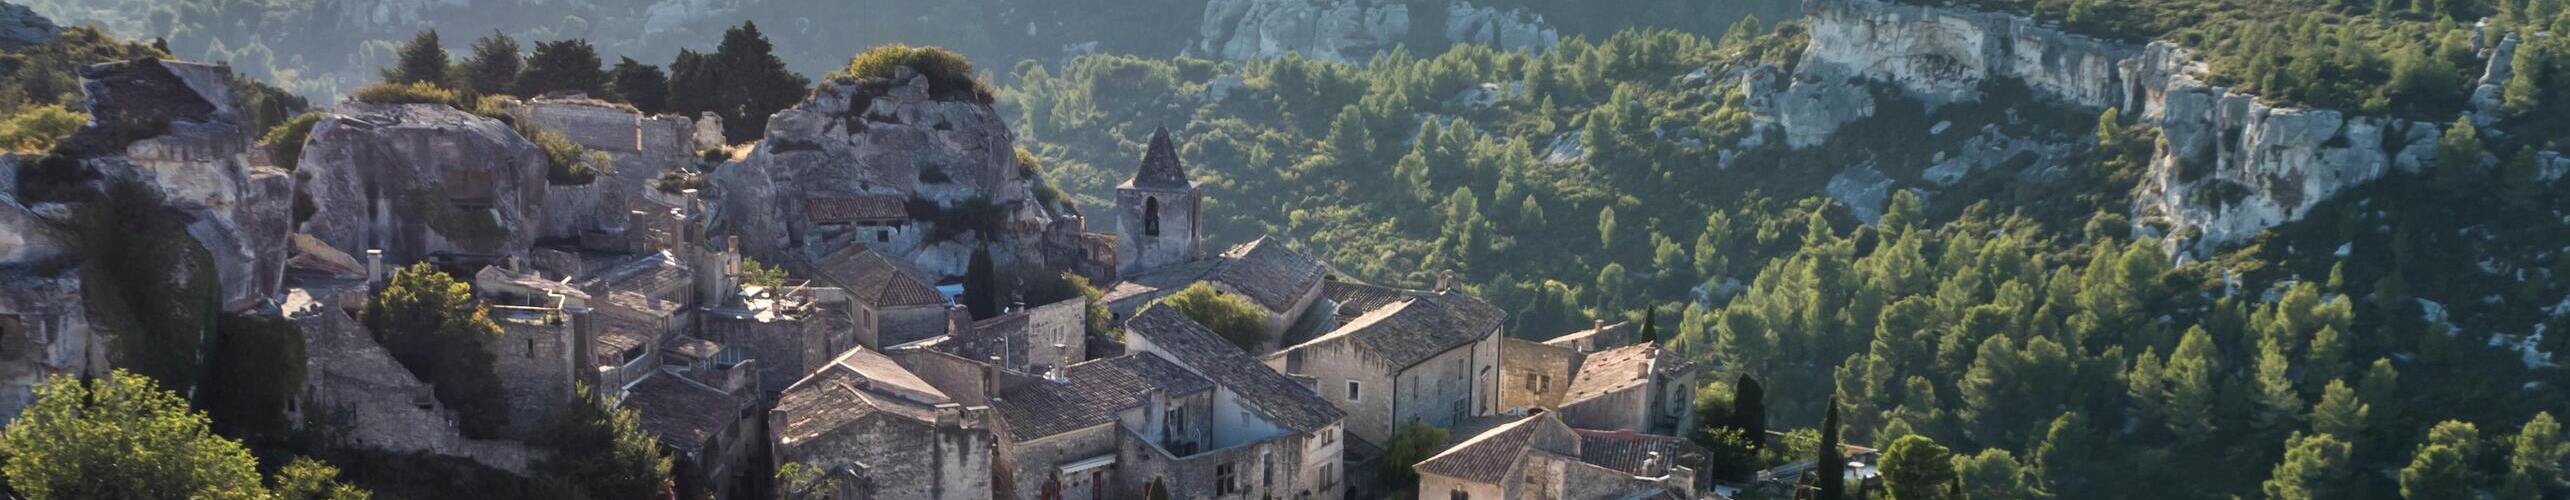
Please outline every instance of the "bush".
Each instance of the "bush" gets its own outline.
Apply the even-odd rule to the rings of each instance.
[[[1265,322],[1266,313],[1263,308],[1241,296],[1222,293],[1204,282],[1199,282],[1159,300],[1156,305],[1170,307],[1209,329],[1245,351],[1254,352],[1268,339]]]
[[[289,171],[297,169],[300,155],[312,129],[324,115],[316,112],[298,115],[266,131],[260,139],[261,144],[268,148],[274,161],[279,166]]]
[[[483,345],[502,334],[499,326],[487,317],[468,286],[424,263],[397,270],[387,286],[369,300],[362,318],[370,333],[399,363],[421,379],[432,383],[435,397],[458,417],[458,425],[467,437],[484,438],[496,435],[507,422],[507,411],[492,355]]]
[[[603,153],[593,152],[558,133],[528,125],[516,127],[527,139],[543,150],[548,165],[547,178],[549,183],[556,185],[584,185],[594,181],[601,170],[612,164],[612,159]]]
[[[1,468],[15,492],[34,498],[240,498],[263,492],[254,459],[241,444],[209,431],[207,416],[189,409],[178,393],[156,386],[146,377],[119,370],[102,379],[86,382],[74,376],[58,375],[33,388],[35,401],[0,438],[0,455],[8,458]]]
[[[0,122],[0,148],[9,152],[26,153],[49,150],[57,143],[79,130],[90,118],[87,114],[73,111],[62,105],[41,105],[21,109]]]
[[[463,108],[465,104],[456,92],[428,82],[415,82],[404,84],[386,83],[370,84],[350,93],[349,97],[355,101],[378,104],[441,104]]]
[[[909,67],[929,78],[931,91],[937,98],[954,100],[967,99],[986,104],[995,100],[992,90],[977,80],[972,65],[963,55],[938,47],[915,47],[899,44],[877,46],[856,56],[845,69],[830,76],[834,80],[854,80],[868,78],[888,79],[896,75],[896,68]]]

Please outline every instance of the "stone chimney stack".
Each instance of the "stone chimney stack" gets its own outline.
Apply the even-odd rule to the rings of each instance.
[[[983,367],[984,371],[984,377],[983,390],[986,401],[994,403],[1000,400],[1001,385],[1001,357],[994,355],[988,358],[986,363]]]
[[[1452,269],[1448,269],[1441,272],[1434,291],[1440,293],[1447,293],[1453,290],[1457,283],[1456,273]]]
[[[367,282],[370,287],[379,287],[385,280],[385,273],[383,267],[383,249],[366,249],[367,263]]]

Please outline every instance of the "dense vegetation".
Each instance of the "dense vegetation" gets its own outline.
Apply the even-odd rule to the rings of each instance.
[[[35,402],[0,435],[0,473],[5,473],[10,493],[37,499],[197,498],[208,499],[364,500],[367,492],[339,482],[335,468],[302,457],[280,470],[272,488],[262,484],[256,461],[241,443],[214,433],[205,414],[192,410],[180,395],[159,387],[149,378],[119,370],[93,381],[58,375],[34,387]]]
[[[437,401],[458,416],[458,427],[468,436],[484,438],[495,435],[508,423],[503,391],[493,367],[493,355],[484,345],[502,334],[499,326],[487,316],[469,286],[424,263],[396,270],[386,286],[368,300],[362,319],[374,338],[398,361],[420,379],[433,385]]]

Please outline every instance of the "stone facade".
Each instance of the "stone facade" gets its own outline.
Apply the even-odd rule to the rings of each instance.
[[[991,410],[982,406],[966,406],[879,353],[860,347],[838,355],[830,364],[790,386],[767,416],[773,464],[799,463],[832,474],[860,478],[872,495],[856,498],[986,498],[993,495],[995,437],[991,428]]]
[[[1573,429],[1551,413],[1538,413],[1463,439],[1456,445],[1415,465],[1420,478],[1415,498],[1524,499],[1693,498],[1699,478],[1694,467],[1682,464],[1682,457],[1694,454],[1681,439],[1663,436],[1604,433]]]
[[[1702,367],[1673,352],[1651,345],[1633,345],[1590,354],[1581,359],[1578,372],[1559,405],[1560,418],[1570,425],[1583,429],[1624,430],[1665,435],[1679,435],[1694,428],[1693,398],[1700,381]]]
[[[1311,379],[1321,396],[1347,413],[1347,431],[1370,442],[1384,443],[1401,424],[1414,421],[1449,428],[1472,417],[1493,414],[1498,406],[1501,333],[1497,308],[1456,292],[1403,291],[1365,285],[1332,283],[1329,297],[1336,303],[1341,324],[1318,337],[1264,357],[1264,364],[1283,373]]]
[[[364,283],[329,283],[290,289],[282,310],[305,333],[308,357],[305,395],[297,405],[323,420],[341,424],[340,444],[389,452],[413,452],[468,459],[503,471],[526,472],[530,450],[520,442],[465,439],[449,411],[440,407],[429,385],[417,379],[372,338],[348,311],[363,304]]]
[[[1513,338],[1501,338],[1499,342],[1499,366],[1501,370],[1497,410],[1500,414],[1531,408],[1555,408],[1571,384],[1579,353],[1571,348],[1550,345]]]

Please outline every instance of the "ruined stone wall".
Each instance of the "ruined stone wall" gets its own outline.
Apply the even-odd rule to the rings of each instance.
[[[806,442],[780,447],[779,460],[830,470],[863,464],[879,498],[986,498],[991,496],[994,439],[988,429],[940,427],[878,413]]]
[[[829,360],[832,353],[823,352],[824,332],[819,332],[819,322],[788,319],[765,322],[748,318],[736,318],[721,314],[708,313],[705,322],[704,337],[732,349],[738,349],[752,359],[757,359],[761,394],[771,396],[778,394],[815,368]]]
[[[449,415],[437,407],[429,385],[416,379],[366,334],[363,326],[339,309],[323,307],[305,310],[290,318],[304,331],[307,341],[307,384],[305,408],[323,412],[321,417],[342,425],[341,445],[398,453],[413,452],[470,459],[498,469],[515,472],[527,471],[528,449],[521,443],[502,441],[479,441],[464,438]]]

